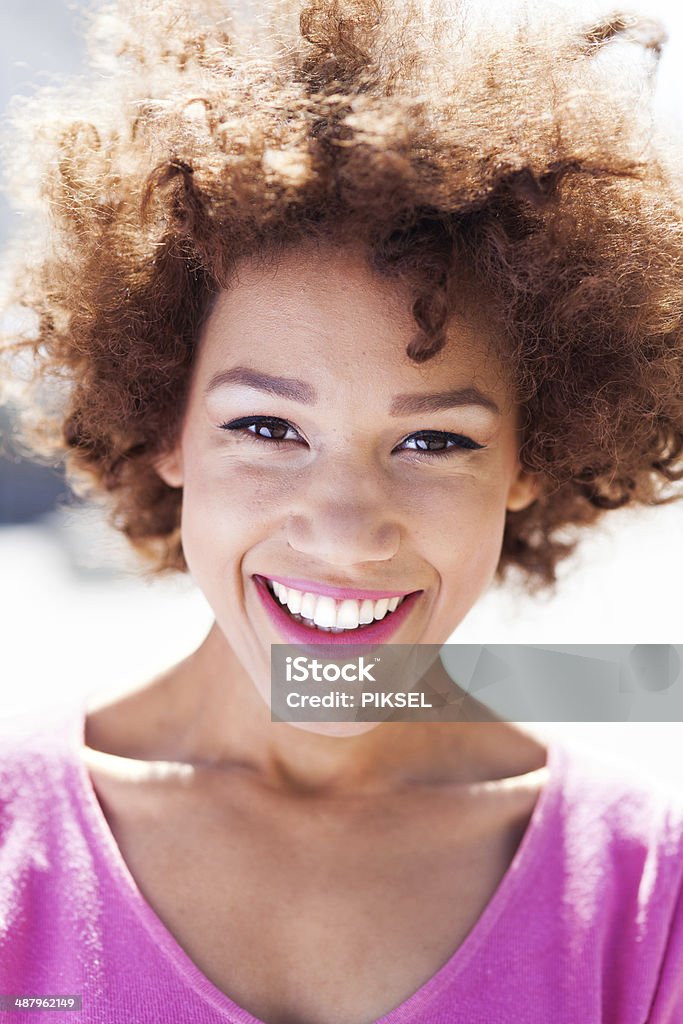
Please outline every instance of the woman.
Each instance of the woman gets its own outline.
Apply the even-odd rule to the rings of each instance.
[[[648,142],[641,87],[614,89],[614,61],[659,47],[649,27],[618,16],[589,27],[527,23],[504,37],[450,9],[321,2],[236,26],[208,2],[119,7],[94,20],[95,77],[84,87],[41,98],[21,115],[53,232],[30,267],[16,255],[18,298],[37,315],[35,331],[6,348],[33,352],[36,370],[24,427],[33,451],[63,452],[74,485],[109,502],[111,517],[155,572],[190,571],[216,618],[200,649],[140,689],[28,725],[2,746],[0,984],[13,997],[82,997],[70,1006],[86,1021],[230,1021],[242,1024],[340,1024],[467,1021],[676,1022],[683,1014],[683,808],[647,786],[501,721],[272,721],[270,709],[271,644],[443,644],[491,582],[516,566],[531,589],[554,584],[556,564],[573,548],[576,530],[621,504],[655,504],[683,473],[681,195],[665,149]],[[64,1010],[14,1002],[27,1021]]]

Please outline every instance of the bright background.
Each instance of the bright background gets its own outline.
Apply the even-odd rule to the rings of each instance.
[[[94,510],[75,506],[55,511],[55,498],[67,493],[58,475],[6,460],[0,463],[0,717],[64,702],[96,690],[130,689],[186,655],[200,643],[212,623],[208,606],[188,577],[151,584],[141,581],[124,541],[106,528]],[[583,543],[575,560],[563,568],[559,593],[550,600],[492,591],[484,597],[454,634],[453,643],[682,643],[683,505],[636,513],[626,510],[613,513],[603,527]],[[78,32],[80,5],[59,0],[5,0],[0,15],[0,108],[12,94],[28,92],[45,80],[45,72],[77,71],[84,56]],[[678,723],[579,723],[531,727],[538,732],[561,732],[676,786],[683,784],[683,727]],[[683,130],[683,9],[670,2],[649,2],[636,8],[647,15],[660,17],[669,31],[669,42],[660,64],[656,103],[675,130]],[[0,210],[0,232],[7,233],[13,217],[4,205]]]

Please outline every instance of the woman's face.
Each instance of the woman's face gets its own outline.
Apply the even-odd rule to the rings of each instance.
[[[265,700],[269,700],[271,644],[292,642],[292,631],[308,630],[258,580],[298,580],[300,592],[324,593],[325,588],[415,596],[371,626],[310,634],[314,643],[341,637],[357,643],[369,640],[363,629],[380,629],[390,642],[443,644],[492,581],[501,550],[506,510],[523,508],[535,498],[535,484],[518,469],[518,418],[502,369],[488,349],[488,335],[476,318],[452,324],[444,352],[419,366],[404,351],[417,332],[407,291],[372,271],[357,251],[313,247],[289,253],[268,271],[245,262],[233,287],[219,295],[201,336],[178,446],[157,463],[159,473],[169,486],[183,487],[182,545],[192,577],[207,598],[218,625]],[[373,599],[347,596],[345,623],[354,622],[355,607],[378,610]],[[342,604],[328,600],[301,608],[319,621]]]

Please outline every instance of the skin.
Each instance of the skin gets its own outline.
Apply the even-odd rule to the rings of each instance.
[[[181,761],[214,766],[244,765],[271,790],[360,795],[396,791],[408,781],[498,779],[539,764],[539,745],[508,722],[479,727],[466,723],[272,723],[269,710],[270,644],[283,641],[261,607],[251,575],[285,575],[341,586],[424,592],[393,642],[443,644],[491,583],[500,554],[506,511],[524,508],[537,497],[539,483],[519,466],[519,416],[502,368],[490,351],[491,330],[477,313],[451,323],[445,351],[421,366],[411,361],[404,350],[417,331],[406,290],[370,269],[359,249],[310,247],[288,252],[270,269],[244,262],[233,285],[218,296],[200,339],[177,445],[158,459],[157,471],[169,486],[183,488],[182,543],[191,574],[210,604],[216,621],[201,648],[164,679],[165,700],[157,718],[158,754]],[[388,410],[395,395],[439,393],[472,385],[496,403],[500,414],[476,404],[392,416]],[[214,375],[237,366],[302,382],[317,399],[309,405],[232,382],[206,391]],[[276,417],[291,425],[281,448],[257,436],[257,427],[230,432],[220,425],[251,415]],[[419,431],[453,432],[484,446],[476,451],[453,446],[443,457],[416,450],[414,434]]]
[[[84,758],[115,842],[148,903],[204,975],[241,1007],[268,1024],[343,1024],[380,1018],[426,983],[465,940],[508,870],[547,777],[547,751],[539,740],[507,722],[272,723],[268,704],[270,644],[280,641],[254,590],[252,574],[278,574],[364,589],[424,590],[394,640],[405,643],[444,643],[492,580],[500,552],[506,511],[534,501],[535,485],[519,468],[517,414],[500,367],[490,355],[490,330],[478,315],[452,324],[446,352],[420,368],[404,352],[415,331],[408,293],[370,270],[358,250],[305,249],[290,253],[268,271],[245,262],[232,286],[219,296],[201,337],[177,445],[159,459],[157,469],[170,486],[183,488],[182,541],[191,574],[212,607],[216,621],[199,649],[146,686],[86,714]],[[301,380],[318,395],[313,405],[233,385],[205,392],[213,376],[238,366]],[[502,415],[472,405],[394,417],[388,411],[395,395],[435,393],[473,385],[496,401]],[[283,448],[220,428],[235,417],[276,416],[293,425]],[[426,430],[455,432],[486,446],[433,458],[416,450],[414,434]]]

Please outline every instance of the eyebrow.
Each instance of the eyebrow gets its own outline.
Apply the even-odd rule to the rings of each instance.
[[[500,416],[500,409],[493,399],[483,393],[473,386],[468,386],[438,393],[426,394],[403,394],[395,396],[390,407],[390,415],[397,416],[415,413],[423,413],[460,406],[479,405]]]
[[[210,380],[204,392],[206,396],[218,387],[231,384],[237,384],[304,404],[310,405],[315,403],[317,396],[315,389],[308,383],[299,379],[271,375],[242,366],[237,366],[230,369],[218,372]],[[459,406],[479,405],[500,416],[500,409],[492,399],[472,385],[443,392],[427,394],[398,394],[391,402],[389,414],[396,417],[417,413],[425,413]]]
[[[238,366],[216,373],[210,380],[204,392],[206,396],[215,389],[226,384],[238,384],[305,404],[313,404],[316,399],[316,392],[310,385],[299,379],[274,376],[242,366]]]

